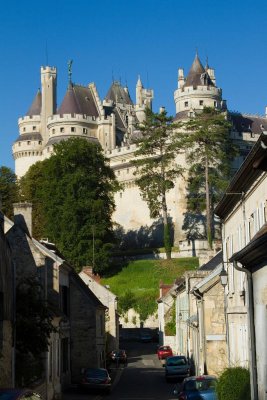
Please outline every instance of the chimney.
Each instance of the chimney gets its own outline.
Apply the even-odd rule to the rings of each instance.
[[[29,236],[32,236],[32,203],[25,202],[23,203],[15,203],[13,204],[14,212],[14,220],[15,224],[19,225]]]

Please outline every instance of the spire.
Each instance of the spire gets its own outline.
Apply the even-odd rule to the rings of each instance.
[[[135,86],[139,86],[143,87],[141,80],[140,75],[138,75],[137,85]]]
[[[205,70],[198,56],[198,55],[197,51],[194,60],[187,77],[186,80],[184,87],[192,86],[194,87],[201,86],[206,85],[204,86],[210,85],[214,85],[208,75],[206,78],[208,79],[202,79],[205,72]]]
[[[57,112],[59,114],[79,114],[81,113],[79,105],[77,101],[73,86],[71,82],[69,82],[68,89],[63,100],[61,105]]]
[[[26,114],[27,116],[40,115],[41,113],[42,101],[42,97],[40,89],[38,89],[37,93],[31,105],[31,106]]]

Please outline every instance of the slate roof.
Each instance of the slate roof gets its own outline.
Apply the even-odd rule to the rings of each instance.
[[[106,96],[105,97],[106,100],[111,100],[115,102],[116,103],[120,103],[124,104],[133,105],[133,103],[130,97],[129,93],[126,92],[120,83],[121,82],[115,81],[114,81],[111,86]]]
[[[30,133],[28,133],[20,135],[15,141],[16,142],[32,140],[39,141],[43,140],[43,139],[40,133],[34,132]]]
[[[189,72],[185,82],[184,87],[188,87],[191,86],[195,87],[200,86],[214,86],[214,85],[208,74],[201,63],[199,58],[197,54],[196,54],[195,58]]]
[[[263,117],[259,116],[242,114],[240,113],[231,113],[230,111],[229,115],[232,122],[235,130],[238,132],[250,132],[253,134],[261,134],[263,130],[267,130],[267,119]]]
[[[30,116],[39,115],[41,114],[42,102],[42,96],[40,91],[39,89],[27,113],[26,112],[26,116]]]
[[[222,251],[221,251],[217,253],[211,260],[204,264],[199,268],[199,270],[204,271],[211,271],[215,269],[219,265],[223,262],[223,256]]]
[[[87,116],[91,116],[98,117],[99,115],[91,90],[87,87],[82,86],[78,85],[71,84],[69,86],[61,105],[57,111],[57,114],[82,114]]]

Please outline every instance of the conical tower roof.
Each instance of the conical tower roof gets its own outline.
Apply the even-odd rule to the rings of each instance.
[[[133,103],[128,92],[126,92],[120,83],[121,82],[115,81],[114,81],[111,86],[105,98],[107,100],[111,100],[115,102],[116,103],[120,103],[132,105]]]
[[[93,116],[98,117],[99,115],[94,99],[91,92],[89,88],[77,85],[70,83],[67,91],[60,107],[57,112],[59,114],[83,114],[89,116]]]
[[[198,56],[198,54],[196,54],[195,58],[188,74],[184,87],[188,87],[191,86],[195,87],[200,86],[206,86],[210,85],[214,86],[214,85],[210,78],[208,74],[205,70]]]
[[[38,91],[31,105],[31,106],[26,114],[26,116],[40,115],[41,114],[42,100],[42,96],[40,91],[38,88]]]

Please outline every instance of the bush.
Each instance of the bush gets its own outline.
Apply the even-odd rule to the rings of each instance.
[[[216,391],[218,396],[218,400],[251,400],[250,391],[250,376],[249,372],[246,368],[240,367],[233,367],[225,369],[221,376],[219,377],[217,386]]]

